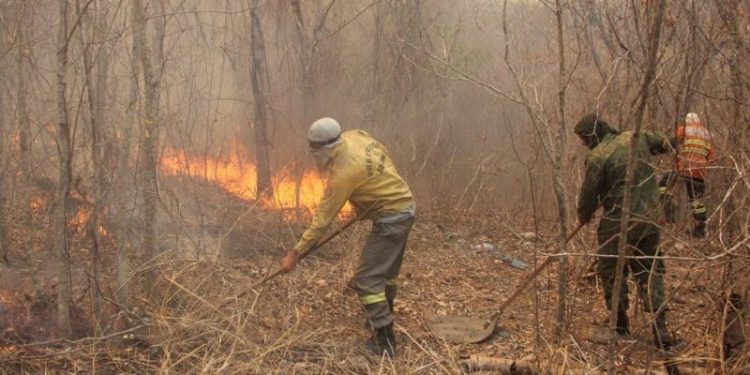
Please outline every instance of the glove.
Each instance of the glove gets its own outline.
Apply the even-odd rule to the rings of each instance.
[[[294,270],[299,259],[300,254],[293,250],[289,251],[281,261],[281,267],[284,272],[288,272]]]

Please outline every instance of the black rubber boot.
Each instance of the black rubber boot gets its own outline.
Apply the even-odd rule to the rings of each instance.
[[[657,347],[666,353],[667,358],[664,364],[666,372],[670,375],[681,375],[681,372],[675,362],[671,360],[672,351],[676,344],[676,342],[668,330],[666,320],[666,315],[664,311],[662,311],[656,315],[653,327],[654,342]]]
[[[666,223],[674,224],[676,221],[676,207],[670,196],[662,196],[662,203],[664,219]]]
[[[618,335],[622,336],[626,336],[630,334],[629,327],[629,322],[626,310],[619,309],[618,311],[616,325],[616,331]]]
[[[727,298],[728,312],[725,319],[725,330],[722,336],[723,350],[724,360],[733,361],[740,357],[743,353],[742,348],[747,340],[744,328],[744,320],[742,314],[744,307],[742,296],[734,292]]]
[[[701,222],[699,221],[693,229],[688,232],[689,235],[694,238],[702,239],[706,237],[706,224],[705,222]]]
[[[667,327],[666,319],[666,315],[664,310],[656,315],[655,320],[653,327],[653,332],[655,345],[659,348],[665,351],[670,351],[676,344],[669,331]]]
[[[366,348],[371,352],[379,356],[387,353],[391,358],[395,358],[396,350],[396,341],[393,329],[393,325],[392,323],[382,327],[376,328],[372,337],[366,342]]]

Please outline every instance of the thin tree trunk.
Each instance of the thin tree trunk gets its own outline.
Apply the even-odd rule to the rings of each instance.
[[[67,64],[68,43],[67,38],[68,29],[67,16],[68,0],[59,0],[59,15],[57,61],[57,104],[58,108],[57,142],[59,157],[59,183],[57,189],[57,197],[53,219],[53,234],[57,259],[58,273],[57,298],[57,323],[58,335],[63,338],[70,338],[72,334],[70,317],[71,297],[71,273],[68,247],[67,216],[72,172],[70,134],[65,93],[66,89],[65,73]]]
[[[308,56],[308,44],[305,37],[304,20],[299,0],[292,0],[291,4],[295,19],[295,25],[298,53],[298,57],[302,79],[302,110],[299,123],[303,126],[307,126],[306,122],[309,121],[308,114],[314,99],[314,92],[312,86],[312,75],[310,63],[312,56],[312,50]],[[304,176],[304,170],[300,164],[296,162],[295,169],[296,176],[295,189],[295,213],[299,221],[301,193],[301,186]]]
[[[746,122],[743,118],[742,104],[746,102],[743,75],[741,63],[746,61],[745,56],[745,47],[737,17],[739,6],[737,0],[717,1],[717,5],[724,24],[729,31],[730,48],[728,55],[731,78],[732,110],[731,122],[728,127],[730,136],[734,141],[731,150],[745,150],[748,127],[741,128]],[[747,303],[745,299],[746,295],[737,284],[742,285],[747,278],[736,270],[740,267],[734,267],[730,266],[728,277],[730,281],[724,293],[726,297],[724,303],[721,337],[722,345],[720,350],[722,371],[727,371],[731,362],[740,358],[744,354],[742,347],[746,340],[744,315]],[[731,239],[740,235],[747,224],[735,217],[723,228],[728,234]],[[725,210],[731,212],[741,205],[731,198],[726,205]]]
[[[560,227],[560,235],[559,244],[561,253],[567,252],[567,234],[569,211],[566,185],[564,179],[567,169],[565,165],[565,154],[567,150],[567,131],[565,117],[565,104],[567,83],[564,36],[563,31],[563,5],[560,0],[556,0],[556,14],[558,38],[559,80],[558,103],[559,130],[558,135],[558,148],[556,153],[554,187],[558,204]],[[558,308],[556,326],[556,334],[558,341],[562,340],[566,322],[568,283],[568,260],[567,256],[560,256],[559,263]]]
[[[106,204],[107,197],[111,187],[111,173],[114,168],[112,149],[112,131],[107,125],[108,88],[109,78],[108,74],[111,49],[108,39],[107,13],[104,9],[104,1],[100,1],[96,12],[95,33],[96,41],[99,48],[95,56],[95,65],[96,69],[94,91],[96,95],[94,102],[94,117],[98,120],[97,134],[97,141],[93,150],[100,160],[98,178],[95,182],[99,189],[100,208]]]
[[[657,58],[660,41],[663,19],[666,6],[666,0],[660,0],[649,31],[648,50],[647,60],[643,79],[639,93],[639,99],[635,108],[635,127],[630,146],[627,163],[622,206],[622,215],[618,243],[618,252],[611,304],[611,314],[609,324],[610,332],[615,332],[617,313],[620,301],[620,292],[623,282],[623,272],[626,259],[630,254],[630,249],[627,245],[627,237],[630,215],[631,188],[633,184],[633,175],[635,160],[635,154],[634,149],[638,142],[645,112],[645,108],[649,98],[651,85],[655,77]],[[615,364],[617,335],[613,333],[609,347],[610,353],[608,367],[608,373],[615,374]]]
[[[156,147],[159,130],[158,103],[159,80],[153,66],[151,51],[146,38],[146,19],[142,0],[133,0],[133,23],[135,27],[134,40],[134,48],[139,59],[143,70],[145,89],[144,117],[141,136],[142,150],[141,156],[142,164],[141,175],[142,181],[141,185],[143,197],[144,233],[142,248],[145,259],[151,259],[157,255],[156,232],[156,222],[157,206],[159,198],[158,185],[156,173],[157,161]],[[148,289],[153,285],[152,280],[147,280]],[[156,276],[150,272],[152,279]]]
[[[685,82],[685,98],[681,107],[678,105],[678,110],[676,114],[676,122],[673,130],[675,130],[679,123],[684,120],[684,116],[688,113],[693,106],[693,103],[697,89],[701,82],[708,63],[719,50],[708,47],[708,42],[703,48],[706,52],[701,60],[695,58],[701,48],[697,36],[698,21],[696,17],[696,5],[694,0],[690,0],[690,12],[694,15],[691,19],[690,32],[689,38],[690,44],[688,45],[696,49],[685,49],[685,63],[687,71],[683,79]]]
[[[733,98],[732,105],[732,122],[728,127],[732,133],[732,138],[741,142],[740,146],[744,145],[747,132],[750,128],[746,121],[742,119],[742,108],[743,104],[746,100],[744,93],[744,82],[741,63],[745,62],[744,50],[745,52],[743,37],[736,15],[740,9],[736,0],[728,0],[724,1],[719,1],[717,5],[726,27],[730,32],[731,47],[728,52],[730,62],[729,66],[731,75],[731,82],[730,87]],[[740,124],[744,124],[745,128],[744,134],[736,130],[740,128]]]
[[[9,107],[6,101],[7,89],[7,85],[0,85],[0,259],[7,265],[9,265],[8,252],[9,250],[7,240],[7,223],[5,219],[6,211],[5,207],[7,194],[6,190],[8,187],[5,174],[7,165],[6,142],[7,130],[10,123],[9,118]],[[4,15],[8,12],[6,7],[0,6],[0,30],[7,30],[8,23]],[[11,47],[8,39],[4,39],[0,41],[0,47],[3,51]],[[0,71],[7,72],[8,68],[4,61],[0,61]],[[6,80],[10,78],[0,73],[0,79]]]
[[[129,100],[126,109],[121,138],[117,143],[117,154],[115,158],[117,164],[114,175],[114,196],[115,214],[113,220],[116,230],[116,238],[118,242],[117,261],[117,283],[116,298],[118,303],[125,308],[129,308],[130,292],[129,280],[130,276],[130,257],[127,236],[129,226],[126,222],[133,210],[128,206],[129,178],[132,174],[129,167],[131,144],[133,136],[132,130],[140,93],[138,81],[140,72],[134,35],[134,42],[131,63],[132,74],[131,75]]]
[[[364,112],[364,123],[371,124],[375,122],[379,112],[381,100],[380,83],[380,66],[382,47],[382,35],[384,32],[383,28],[384,8],[387,4],[377,4],[374,16],[374,25],[375,31],[373,34],[371,58],[372,66],[372,75],[370,85],[368,92],[367,105]]]
[[[314,95],[312,79],[312,51],[307,50],[309,49],[304,29],[305,25],[299,0],[291,0],[291,4],[295,19],[295,27],[298,49],[298,57],[302,74],[303,114],[302,118],[306,120],[306,116],[314,99]]]
[[[250,10],[251,26],[251,33],[252,87],[254,98],[254,122],[253,126],[257,163],[257,199],[271,199],[273,195],[273,189],[271,181],[267,116],[265,91],[270,88],[266,63],[266,54],[261,23],[256,10],[259,6],[258,0],[254,0]]]
[[[0,259],[7,265],[9,264],[8,253],[9,248],[7,240],[8,236],[6,217],[6,175],[6,160],[7,156],[6,152],[7,118],[6,92],[5,87],[0,85]]]
[[[17,32],[18,38],[16,67],[17,71],[16,107],[18,122],[20,156],[21,186],[28,187],[31,183],[31,137],[30,120],[27,105],[27,79],[30,49],[27,39],[26,23],[21,20],[17,21]],[[30,225],[32,220],[30,202],[30,197],[27,188],[23,188],[19,191],[22,204],[22,223],[26,225]],[[27,18],[28,12],[26,2],[21,1],[19,15],[19,19]]]
[[[158,106],[161,96],[161,92],[159,89],[164,68],[164,41],[166,30],[166,20],[165,16],[154,17],[153,53],[152,58],[152,67],[153,79],[156,89],[154,93],[154,98],[156,101],[156,105],[155,116],[158,116],[159,111]],[[158,12],[162,14],[166,12],[164,5],[164,0],[153,0],[158,8]],[[157,127],[154,139],[157,144],[159,139],[160,127]]]
[[[93,279],[89,281],[92,300],[92,327],[95,334],[100,334],[100,327],[102,298],[98,284],[100,276],[99,268],[101,260],[99,251],[101,242],[99,231],[99,214],[101,210],[101,162],[99,130],[100,126],[98,116],[100,111],[97,110],[98,94],[95,90],[92,75],[93,66],[92,55],[92,45],[87,38],[91,37],[90,29],[93,27],[89,11],[81,8],[80,0],[76,0],[76,9],[77,15],[81,20],[78,35],[82,50],[82,55],[84,67],[84,83],[87,94],[91,148],[91,152],[93,175],[92,191],[93,197],[93,205],[87,224],[87,232],[91,240],[91,275]]]
[[[31,47],[29,40],[28,20],[33,17],[26,1],[18,0],[18,17],[16,24],[17,43],[16,68],[16,111],[19,142],[19,179],[14,181],[20,187],[16,193],[20,202],[20,224],[27,227],[31,227],[33,223],[30,191],[32,172],[31,123],[27,104],[28,94],[28,85]],[[30,273],[37,300],[45,303],[51,300],[44,288],[38,270],[39,266],[31,253],[23,252],[34,272]],[[31,246],[29,236],[22,236],[16,245],[19,249],[27,249]]]

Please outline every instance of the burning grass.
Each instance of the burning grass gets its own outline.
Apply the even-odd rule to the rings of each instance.
[[[230,146],[232,152],[227,156],[220,158],[192,155],[180,150],[167,150],[160,160],[160,168],[163,174],[175,176],[186,176],[203,179],[208,182],[216,184],[237,197],[249,201],[254,201],[258,198],[257,185],[257,167],[246,154],[243,148],[236,146]],[[325,178],[316,169],[307,169],[299,180],[293,176],[288,169],[284,169],[272,177],[273,187],[273,197],[266,199],[262,202],[263,207],[269,209],[303,209],[311,211],[315,209],[325,192]],[[343,211],[350,212],[352,208],[347,204]]]

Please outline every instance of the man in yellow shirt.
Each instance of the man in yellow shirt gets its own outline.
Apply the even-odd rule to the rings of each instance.
[[[310,224],[296,245],[282,260],[282,268],[287,271],[294,269],[301,253],[315,245],[324,234],[348,200],[355,209],[358,219],[368,219],[373,221],[372,231],[365,243],[353,281],[360,301],[364,305],[370,324],[374,331],[373,337],[367,342],[367,348],[378,355],[388,354],[395,357],[396,342],[393,330],[393,304],[397,289],[396,280],[399,274],[408,237],[415,216],[415,203],[409,187],[405,181],[398,173],[385,147],[362,130],[353,130],[342,133],[340,125],[333,118],[322,118],[312,124],[308,133],[309,147],[318,167],[328,173],[326,192]]]

